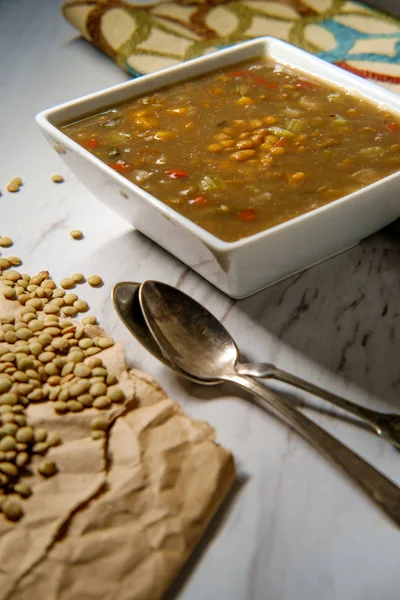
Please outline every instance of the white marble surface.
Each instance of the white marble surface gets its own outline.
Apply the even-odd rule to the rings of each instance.
[[[39,110],[124,80],[124,72],[80,38],[59,15],[60,0],[2,0],[0,4],[0,72],[1,76],[0,159],[0,234],[11,236],[16,242],[12,252],[23,257],[26,272],[48,268],[56,279],[76,271],[102,274],[106,284],[99,291],[84,287],[81,293],[114,337],[125,341],[130,362],[152,373],[191,416],[210,421],[217,429],[219,441],[234,451],[242,483],[191,567],[174,597],[184,600],[392,600],[400,595],[400,533],[368,500],[298,436],[227,388],[215,390],[214,400],[210,391],[181,382],[156,362],[132,339],[114,314],[109,290],[119,280],[159,279],[179,286],[221,317],[249,359],[267,360],[370,407],[400,411],[400,384],[399,347],[400,343],[399,294],[400,240],[385,231],[367,240],[354,249],[252,297],[235,304],[106,209],[75,180],[41,136],[33,118]],[[394,449],[369,433],[331,417],[309,411],[319,422],[400,483],[400,456]],[[5,184],[17,174],[26,182],[19,194],[6,193]],[[86,238],[74,243],[67,234],[71,228],[82,228]],[[67,181],[58,187],[48,179],[55,173],[62,173]]]

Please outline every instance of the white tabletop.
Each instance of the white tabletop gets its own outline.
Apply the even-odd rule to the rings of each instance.
[[[0,142],[1,146],[0,175],[0,235],[10,235],[15,241],[12,253],[24,258],[24,271],[32,273],[47,268],[56,280],[77,271],[100,274],[106,283],[100,290],[82,286],[80,295],[90,302],[92,312],[115,338],[124,340],[130,363],[153,374],[191,417],[208,420],[217,430],[218,441],[233,450],[242,483],[195,559],[176,596],[181,600],[393,600],[400,597],[400,532],[340,473],[288,428],[246,401],[244,395],[229,388],[201,389],[177,379],[139,346],[116,317],[110,297],[111,287],[120,280],[159,279],[181,287],[221,318],[249,359],[272,361],[286,369],[364,405],[385,410],[400,410],[400,378],[399,355],[400,334],[399,303],[400,240],[383,231],[351,250],[240,302],[232,301],[110,212],[76,181],[38,131],[33,117],[39,110],[125,80],[128,76],[75,33],[59,14],[60,0],[2,0],[0,7]],[[309,411],[311,416],[400,483],[400,457],[397,451],[368,432],[336,418]],[[13,176],[21,176],[25,183],[19,194],[6,193],[5,186]],[[71,228],[82,229],[86,238],[74,242],[68,234]],[[50,175],[61,172],[66,182],[58,186],[50,181]],[[284,390],[313,403],[312,399],[280,386]]]

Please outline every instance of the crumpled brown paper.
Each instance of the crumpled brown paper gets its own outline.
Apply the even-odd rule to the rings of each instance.
[[[49,451],[49,458],[55,460],[60,472],[50,480],[44,480],[35,474],[30,480],[34,493],[24,504],[25,516],[17,525],[0,518],[0,600],[77,600],[81,599],[156,600],[162,597],[185,562],[234,482],[235,472],[232,454],[214,442],[215,432],[207,423],[193,421],[182,413],[178,404],[170,399],[151,376],[136,370],[128,371],[125,365],[123,346],[119,343],[99,354],[107,368],[117,376],[127,398],[126,407],[114,406],[109,413],[110,419],[115,419],[107,442],[90,440],[90,421],[98,411],[91,409],[82,413],[57,416],[49,404],[30,405],[28,414],[30,422],[58,432],[64,444]],[[10,309],[12,303],[0,301],[0,316]],[[88,329],[88,335],[98,335],[98,328]]]

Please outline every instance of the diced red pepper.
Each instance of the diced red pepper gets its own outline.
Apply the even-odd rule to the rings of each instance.
[[[116,171],[120,173],[130,168],[130,166],[124,161],[118,161],[114,163],[110,163],[109,166]]]
[[[254,209],[248,208],[238,213],[238,218],[244,221],[251,221],[255,219],[256,217],[256,212]]]
[[[397,132],[400,128],[400,126],[395,123],[391,123],[385,123],[385,127],[389,132],[393,133]]]
[[[175,179],[181,178],[185,178],[189,177],[189,175],[186,171],[182,170],[167,170],[166,173],[170,178]]]
[[[288,142],[286,138],[282,137],[273,145],[276,147],[286,147]]]
[[[268,88],[269,89],[274,89],[276,88],[278,84],[274,82],[270,82],[268,81],[263,77],[257,77],[255,80],[255,84],[260,86],[264,86]]]
[[[202,195],[199,195],[194,198],[190,200],[189,199],[189,204],[194,205],[204,205],[208,204],[208,201],[206,197]]]
[[[86,141],[82,144],[85,148],[92,149],[96,148],[100,145],[98,141],[94,139],[91,139]]]

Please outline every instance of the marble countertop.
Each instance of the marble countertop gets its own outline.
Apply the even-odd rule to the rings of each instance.
[[[89,301],[92,314],[97,314],[103,326],[117,339],[124,340],[131,363],[155,376],[191,417],[208,420],[217,430],[219,441],[233,450],[240,475],[237,490],[175,587],[173,597],[182,600],[390,600],[400,597],[400,532],[341,474],[287,427],[244,400],[245,396],[228,388],[203,389],[177,379],[135,342],[114,314],[109,291],[118,280],[159,279],[181,287],[221,318],[248,359],[272,361],[281,367],[369,407],[400,411],[400,306],[400,238],[390,229],[376,234],[353,249],[247,299],[233,302],[113,214],[77,182],[41,135],[33,118],[39,110],[125,80],[125,73],[78,36],[59,15],[59,0],[3,0],[0,5],[0,70],[1,77],[0,150],[0,234],[14,238],[13,253],[24,258],[24,268],[28,273],[47,268],[56,280],[77,271],[101,274],[106,284],[100,289],[82,288],[81,296]],[[396,481],[400,483],[400,456],[396,450],[366,431],[320,410],[321,404],[284,386],[273,386],[308,403],[307,413]],[[13,176],[21,176],[25,183],[19,194],[6,193],[5,186]],[[86,236],[78,243],[67,234],[71,228],[81,229]],[[50,176],[60,172],[66,179],[61,186],[50,181]]]

